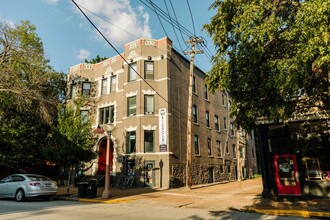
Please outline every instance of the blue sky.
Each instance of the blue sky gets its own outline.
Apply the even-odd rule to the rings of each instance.
[[[68,68],[84,61],[85,58],[91,59],[99,55],[102,57],[111,57],[117,54],[96,31],[70,0],[5,0],[0,7],[0,20],[13,24],[17,24],[21,20],[28,20],[37,27],[37,32],[44,45],[46,57],[50,60],[50,64],[58,71],[62,71],[68,74]],[[173,42],[175,49],[179,51],[191,49],[182,41],[190,38],[186,35],[181,36],[180,32],[176,29],[177,38],[174,32],[171,24],[161,19],[161,24],[158,17],[152,10],[142,3],[148,1],[130,0],[75,0],[76,3],[85,8],[83,9],[88,16],[107,38],[116,48],[119,52],[123,52],[123,45],[139,38],[146,38],[159,39],[166,36],[162,24],[168,36]],[[167,13],[166,5],[171,16],[175,18],[171,5],[172,4],[179,23],[191,33],[196,32],[196,36],[204,38],[208,50],[203,54],[196,55],[195,64],[205,72],[209,70],[211,66],[210,61],[210,55],[214,53],[214,46],[204,30],[202,32],[202,25],[209,22],[215,12],[207,10],[214,0],[188,0],[193,15],[194,27],[190,14],[187,0],[152,0],[153,3]],[[201,49],[206,50],[205,46]]]

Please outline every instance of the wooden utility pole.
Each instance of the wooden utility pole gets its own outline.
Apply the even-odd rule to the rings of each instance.
[[[190,60],[189,84],[188,99],[188,107],[187,128],[187,140],[186,171],[186,188],[190,190],[191,190],[191,182],[192,184],[191,175],[191,153],[192,143],[191,145],[192,140],[192,136],[191,132],[192,124],[191,120],[192,118],[192,96],[193,80],[194,64],[194,60],[195,54],[200,54],[204,52],[201,50],[195,50],[195,47],[196,43],[200,43],[204,41],[200,38],[195,37],[191,37],[190,39],[185,42],[191,44],[191,50],[189,51],[185,51],[184,54],[189,54],[191,59]]]

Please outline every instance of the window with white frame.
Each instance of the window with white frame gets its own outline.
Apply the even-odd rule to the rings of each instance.
[[[112,105],[110,106],[109,106],[102,108],[99,109],[99,124],[110,124],[114,123],[114,106]]]
[[[154,95],[145,95],[144,98],[144,110],[145,114],[154,114]]]
[[[145,65],[144,67],[145,69],[144,78],[147,79],[153,80],[154,78],[154,62],[152,61],[145,61]]]
[[[234,126],[232,122],[230,124],[230,131],[232,136],[236,135],[235,134],[234,130]]]
[[[210,125],[210,122],[209,111],[206,111],[206,125],[209,129]]]
[[[145,130],[144,133],[144,149],[145,153],[152,152],[154,152],[154,131],[152,130]]]
[[[132,63],[129,65],[128,76],[128,82],[131,82],[137,80],[137,63],[135,62],[136,63]]]
[[[71,84],[70,95],[71,99],[75,98],[77,95],[77,84]]]
[[[136,131],[127,131],[126,136],[126,153],[135,153],[136,151]]]
[[[88,110],[80,110],[81,120],[82,123],[87,123],[88,122],[89,112]]]
[[[208,91],[206,83],[204,86],[204,99],[207,100],[209,99],[208,95]]]
[[[219,118],[216,114],[214,117],[215,130],[218,131],[220,130],[219,122]]]
[[[107,94],[107,82],[108,82],[107,78],[103,78],[105,79],[102,79],[101,84],[101,95],[103,95]]]
[[[89,97],[90,95],[91,83],[89,82],[83,82],[82,85],[82,95],[86,97]]]
[[[112,77],[111,75],[110,82],[110,92],[113,93],[111,92],[116,92],[117,77],[118,76],[114,75]]]
[[[194,141],[195,153],[196,155],[200,155],[200,153],[199,140],[198,135],[194,135]]]
[[[196,93],[196,79],[194,75],[193,77],[192,88],[192,92],[195,93]]]
[[[208,138],[207,141],[208,152],[208,156],[212,156],[212,145],[211,138]]]
[[[217,157],[222,157],[222,154],[221,143],[218,139],[216,142],[216,149]]]
[[[192,110],[193,121],[194,123],[198,123],[198,117],[197,106],[195,105],[193,105]]]
[[[132,96],[134,97],[128,97],[127,102],[128,103],[127,110],[128,115],[126,116],[132,116],[136,115],[136,96]]]

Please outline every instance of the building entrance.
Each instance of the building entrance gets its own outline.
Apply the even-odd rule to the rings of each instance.
[[[105,138],[103,139],[102,139],[99,145],[99,149],[98,164],[98,174],[105,174],[106,164],[106,155],[107,143],[107,139]],[[110,141],[110,155],[109,160],[110,168],[110,172],[112,171],[113,163],[113,144],[111,140]]]

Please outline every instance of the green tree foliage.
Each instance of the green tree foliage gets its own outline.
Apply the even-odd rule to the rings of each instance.
[[[58,123],[52,127],[52,135],[50,147],[46,148],[44,152],[48,159],[55,164],[60,165],[67,167],[71,167],[79,164],[82,162],[90,162],[91,160],[96,158],[96,154],[93,150],[93,146],[95,145],[95,139],[91,129],[91,124],[89,120],[85,121],[85,119],[81,117],[80,112],[80,106],[82,105],[77,104],[74,109],[72,106],[64,104],[60,106],[58,113]]]
[[[86,59],[85,60],[84,62],[86,63],[95,64],[103,61],[109,58],[105,57],[100,57],[98,54],[95,59],[94,57],[91,61],[90,59],[90,61]]]
[[[49,61],[45,58],[42,41],[35,32],[37,28],[27,21],[23,21],[19,24],[13,26],[6,23],[0,23],[0,163],[17,168],[32,169],[41,168],[45,163],[46,158],[41,154],[41,149],[47,146],[50,127],[56,117],[58,103],[63,101],[65,86],[65,75],[62,73],[58,73],[49,66]]]
[[[299,99],[308,97],[309,103],[305,103],[305,107],[311,104],[323,104],[329,100],[329,78],[330,56],[329,35],[330,0],[290,0],[286,1],[278,0],[216,0],[210,8],[218,11],[204,27],[211,36],[217,48],[216,56],[212,59],[213,66],[207,77],[208,88],[212,90],[228,90],[233,100],[231,112],[236,116],[237,123],[245,128],[252,128],[257,118],[262,116],[274,119],[284,119],[292,117],[293,113],[299,111]]]

